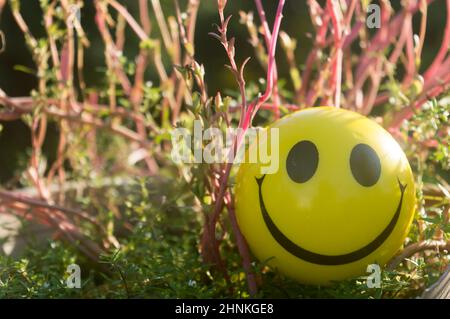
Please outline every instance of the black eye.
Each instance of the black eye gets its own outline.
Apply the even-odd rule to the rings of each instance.
[[[357,144],[352,150],[350,158],[350,165],[352,173],[357,182],[363,186],[369,187],[377,183],[381,173],[381,167],[380,160],[378,156],[375,151],[369,145],[365,144]]]
[[[318,166],[319,155],[316,146],[310,141],[305,141],[297,142],[291,149],[287,157],[286,164],[286,168],[289,176],[294,182],[299,183],[303,183],[309,180],[314,174]]]

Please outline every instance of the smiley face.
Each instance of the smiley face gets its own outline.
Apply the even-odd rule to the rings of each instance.
[[[253,253],[262,261],[268,260],[270,265],[301,282],[319,284],[363,274],[369,264],[376,263],[381,265],[387,262],[402,245],[412,220],[414,207],[414,185],[411,170],[404,154],[391,135],[373,121],[356,113],[328,107],[319,107],[296,112],[276,122],[270,127],[279,129],[279,145],[278,150],[279,170],[272,174],[261,174],[261,163],[247,163],[240,166],[236,182],[236,213],[240,227]],[[264,148],[268,141],[263,138],[249,147],[251,152],[253,147]]]

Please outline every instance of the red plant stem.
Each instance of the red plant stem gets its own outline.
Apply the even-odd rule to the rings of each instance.
[[[151,0],[152,5],[156,19],[158,25],[160,30],[164,45],[167,51],[170,53],[173,46],[173,40],[170,35],[163,11],[161,7],[160,2],[159,0]]]
[[[80,122],[83,122],[83,114],[92,114],[97,116],[101,113],[107,113],[114,117],[118,117],[130,119],[130,120],[144,122],[145,118],[143,115],[119,106],[115,110],[110,112],[107,105],[85,102],[87,103],[81,103],[70,101],[70,107],[74,109],[79,109],[84,111],[82,113],[78,112],[56,113],[50,109],[44,108],[44,112],[48,112],[48,114],[58,116],[58,114],[64,114],[68,117],[81,117]],[[0,119],[3,120],[14,120],[27,113],[31,113],[33,109],[33,98],[29,97],[18,97],[0,96],[0,102],[13,110],[1,111],[0,114]],[[49,106],[54,105],[60,107],[61,101],[58,99],[49,99],[46,101]],[[154,124],[148,124],[145,125],[156,133],[159,129]],[[4,114],[6,114],[6,118],[2,118]],[[11,116],[11,119],[7,118]]]
[[[38,114],[33,117],[31,125],[31,139],[32,149],[27,174],[30,179],[37,189],[41,197],[42,198],[49,199],[49,194],[44,182],[40,176],[39,167],[40,156],[46,133],[47,123],[47,118],[45,114]],[[21,14],[19,9],[14,9],[13,7],[12,13],[15,20],[21,31],[27,36],[29,48],[33,50],[38,46],[38,42],[31,32],[27,24]],[[45,84],[45,79],[42,74],[44,66],[42,62],[46,62],[39,55],[33,54],[33,58],[38,70],[38,90],[41,96],[44,96],[46,91]]]
[[[344,20],[344,24],[343,37],[345,36],[346,37],[349,32],[349,30],[348,30],[351,24],[351,21],[355,11],[358,1],[359,0],[351,0],[346,16]]]
[[[50,28],[53,23],[54,7],[55,3],[52,3],[48,8],[48,9],[44,16],[44,23],[49,41],[50,50],[53,66],[55,70],[55,74],[58,81],[58,88],[61,92],[61,109],[65,110],[67,109],[66,102],[68,95],[73,94],[72,78],[68,79],[68,74],[73,66],[73,54],[68,53],[69,50],[73,50],[73,35],[69,33],[70,26],[67,22],[68,32],[67,39],[61,51],[61,60],[60,62],[55,36],[50,32]],[[55,173],[58,172],[61,187],[64,180],[65,171],[62,168],[62,164],[64,160],[63,153],[66,142],[66,134],[64,130],[67,124],[61,121],[61,129],[59,135],[59,141],[56,160],[50,169],[47,175],[47,183],[50,184]],[[68,89],[65,88],[63,83],[67,83]],[[66,4],[64,1],[63,6]]]
[[[109,0],[108,2],[118,13],[122,15],[141,41],[147,41],[150,39],[146,32],[142,28],[124,6],[114,0]],[[153,56],[154,63],[158,73],[161,83],[165,83],[169,80],[163,63],[161,57],[159,50],[155,49]],[[170,89],[168,94],[164,99],[162,105],[164,110],[168,104],[172,110],[177,109],[175,98],[172,91]],[[164,40],[165,45],[169,45],[169,54],[172,43],[172,39],[170,38],[170,34],[164,34]],[[158,23],[164,23],[165,27],[160,25],[159,24],[160,28],[166,28],[166,24],[164,20],[164,16],[159,12],[155,12],[155,14],[158,14]],[[152,5],[159,7],[159,1],[152,1]]]
[[[334,106],[338,108],[340,107],[341,86],[342,74],[342,61],[343,57],[342,44],[342,14],[340,11],[339,4],[334,0],[327,0],[327,6],[331,19],[334,31],[335,54],[334,61],[332,67],[331,81],[330,85],[332,90],[334,90]]]
[[[43,108],[42,112],[46,115],[60,119],[68,120],[68,121],[105,129],[107,129],[132,141],[138,142],[143,147],[150,147],[151,145],[150,141],[141,137],[139,134],[132,130],[118,124],[106,123],[99,119],[98,117],[86,116],[88,112],[89,107],[98,114],[107,111],[107,107],[99,105],[87,105],[83,104],[86,112],[83,113],[65,112],[55,108]],[[33,99],[30,97],[25,98],[21,97],[15,98],[4,97],[0,96],[0,103],[18,109],[18,114],[28,113],[32,112]],[[128,111],[124,109],[120,109],[116,108],[116,110],[110,113],[122,117],[128,117],[134,119],[141,119],[141,116]],[[50,100],[46,102],[54,103],[58,105],[59,101],[57,100]],[[2,120],[2,112],[0,112],[0,117]],[[82,104],[74,103],[76,105],[80,105]],[[36,157],[31,159],[35,161]],[[40,187],[39,189],[43,191]]]
[[[402,86],[405,88],[409,87],[414,78],[414,74],[416,73],[416,68],[414,46],[414,38],[413,40],[414,35],[412,23],[412,14],[408,12],[405,21],[405,26],[407,31],[406,44],[406,53],[407,61],[405,66],[406,74],[402,82]]]
[[[364,25],[364,22],[360,21],[357,21],[353,26],[352,28],[345,38],[342,45],[343,49],[347,49],[358,36],[361,29]]]
[[[187,8],[188,17],[187,26],[185,27],[182,19],[178,1],[175,0],[175,11],[179,30],[176,37],[180,41],[176,41],[176,50],[180,52],[179,43],[180,42],[184,45],[185,51],[183,60],[178,52],[174,55],[180,60],[174,62],[178,65],[182,62],[184,66],[194,62],[194,56],[195,52],[185,49],[189,47],[192,51],[195,48],[194,43],[196,21],[200,3],[200,0],[189,0]],[[172,123],[175,123],[178,118],[182,105],[183,99],[187,100],[187,104],[191,104],[191,97],[186,92],[187,84],[179,74],[179,79],[180,79],[175,100],[175,107],[172,111]],[[203,90],[202,94],[207,91]]]
[[[420,27],[419,38],[418,44],[415,50],[416,55],[420,62],[424,43],[425,39],[427,24],[427,15],[428,7],[426,1],[427,0],[420,0],[421,23]]]
[[[223,12],[224,7],[219,5],[219,13],[221,24],[219,29],[220,39],[228,55],[232,69],[238,82],[242,98],[241,115],[238,127],[241,129],[233,140],[232,146],[230,151],[235,155],[240,148],[245,134],[251,123],[253,116],[262,104],[267,101],[271,94],[273,89],[273,75],[276,45],[282,18],[282,12],[285,0],[280,0],[278,6],[272,34],[270,41],[270,48],[268,53],[267,84],[265,93],[255,102],[246,107],[245,90],[245,84],[243,76],[243,67],[246,65],[244,64],[239,71],[234,59],[234,44],[229,42],[226,38],[226,29],[229,17],[226,21]],[[210,240],[215,240],[215,229],[218,218],[223,208],[228,188],[228,180],[233,163],[229,161],[226,165],[220,178],[219,189],[215,198],[214,210],[206,228],[204,236],[208,236]],[[213,252],[216,256],[220,268],[222,263],[219,253],[217,245],[212,245]],[[248,251],[240,250],[243,254],[244,266],[249,258]],[[248,287],[251,290],[256,289],[256,282]],[[252,276],[248,278],[253,283]]]
[[[17,194],[13,192],[0,190],[0,197],[3,201],[7,201],[20,202],[32,206],[60,211],[64,213],[70,214],[78,217],[90,222],[95,225],[101,228],[100,223],[94,218],[86,213],[81,211],[60,206],[56,205],[48,204],[47,202],[37,199],[32,198],[21,194]]]
[[[419,108],[430,98],[434,97],[448,89],[450,81],[450,57],[446,58],[448,52],[448,48],[450,44],[450,0],[446,0],[447,16],[447,21],[444,33],[442,44],[434,60],[428,69],[424,72],[424,86],[421,97],[411,105],[405,107],[396,114],[393,119],[390,126],[390,130],[396,132],[404,121],[412,117],[415,110]]]
[[[414,114],[415,110],[419,108],[426,102],[431,98],[435,97],[444,92],[450,88],[450,57],[442,65],[444,71],[446,71],[446,75],[439,79],[439,81],[433,81],[438,83],[431,87],[426,81],[423,92],[420,98],[411,105],[406,106],[402,109],[396,113],[389,127],[390,131],[395,133],[396,130],[398,130],[404,121],[410,119]]]
[[[148,50],[141,48],[136,59],[136,68],[133,87],[131,91],[130,98],[135,113],[138,114],[140,105],[143,97],[144,76],[148,63]],[[144,31],[148,37],[151,30],[151,23],[150,21],[147,0],[139,0],[139,15],[141,23]],[[153,175],[159,170],[153,158],[148,155],[144,158],[149,173]],[[136,119],[135,122],[137,131],[144,140],[147,136],[147,130],[143,120]]]
[[[308,4],[310,8],[310,14],[313,24],[316,25],[315,21],[317,19],[321,20],[321,25],[316,26],[316,34],[315,41],[313,49],[309,53],[305,62],[305,69],[303,72],[300,90],[296,94],[296,98],[301,104],[301,106],[311,106],[312,102],[307,97],[312,95],[314,93],[310,91],[315,89],[310,84],[310,80],[313,70],[314,63],[318,58],[320,51],[325,45],[326,40],[326,35],[328,28],[330,17],[327,11],[323,11],[319,4],[314,0],[310,0]],[[321,15],[320,19],[316,16]]]
[[[124,91],[127,95],[131,95],[131,84],[126,74],[118,61],[118,57],[117,52],[119,51],[116,46],[114,42],[107,26],[107,19],[105,10],[108,10],[100,4],[102,3],[97,1],[95,3],[96,11],[95,20],[99,31],[105,44],[105,57],[107,64],[108,68],[114,72]],[[116,107],[115,86],[114,82],[110,80],[109,87],[109,91],[110,107],[112,111]]]
[[[369,92],[367,96],[364,100],[361,111],[362,114],[367,115],[370,113],[372,109],[376,99],[379,88],[383,75],[382,69],[383,63],[381,59],[377,59],[375,64],[374,66],[374,70],[371,76],[371,86]]]
[[[148,1],[146,0],[139,0],[139,11],[141,24],[144,31],[147,35],[150,34],[151,28],[151,22],[149,16]]]
[[[245,130],[251,125],[251,121],[262,104],[266,102],[270,96],[273,89],[273,73],[275,61],[275,53],[282,17],[283,17],[282,13],[285,2],[285,0],[280,0],[277,9],[273,28],[271,40],[270,47],[268,54],[268,63],[267,80],[266,90],[264,94],[257,99],[257,101],[249,105],[249,108],[245,115],[244,120],[241,127]]]
[[[305,64],[305,69],[303,72],[300,90],[296,93],[296,96],[297,100],[301,101],[301,105],[307,104],[306,105],[306,106],[310,106],[305,99],[305,97],[312,72],[312,70],[314,62],[317,58],[318,53],[319,49],[320,48],[316,47],[311,50],[306,59]]]
[[[236,238],[236,242],[241,256],[242,256],[244,269],[246,273],[247,277],[247,281],[250,295],[255,296],[257,292],[257,285],[255,275],[252,270],[249,249],[244,237],[241,232],[237,221],[235,211],[234,204],[234,200],[232,194],[228,192],[227,206],[231,224]]]
[[[427,80],[433,77],[433,76],[440,67],[442,63],[448,52],[450,44],[450,0],[446,0],[446,9],[447,7],[446,14],[447,14],[446,25],[444,32],[443,40],[440,48],[434,60],[428,69],[424,72],[424,79]]]
[[[401,262],[407,258],[419,252],[427,250],[431,250],[442,251],[450,249],[450,241],[440,240],[425,240],[411,244],[403,249],[400,253],[393,258],[391,260],[386,267],[390,271],[394,270]]]
[[[367,67],[372,61],[375,51],[381,51],[385,49],[395,38],[399,34],[402,29],[402,25],[405,17],[406,11],[412,14],[418,10],[420,6],[417,2],[411,6],[404,9],[399,13],[389,22],[387,26],[381,28],[375,35],[371,40],[367,50],[362,56],[356,70],[356,74],[355,78],[359,78],[365,71]],[[428,4],[429,4],[435,0],[426,0]]]
[[[232,167],[232,163],[227,163],[225,167],[221,169],[223,175],[212,173],[211,188],[212,194],[211,194],[214,205],[212,215],[205,214],[205,224],[201,241],[201,250],[204,260],[210,263],[213,263],[222,271],[227,282],[229,282],[229,277],[225,266],[220,254],[219,246],[216,237],[216,226],[220,215],[223,209],[225,197],[228,188],[227,181]],[[247,108],[245,89],[245,81],[243,75],[243,69],[246,62],[242,65],[240,71],[235,61],[235,54],[234,39],[230,40],[227,39],[227,27],[231,16],[225,19],[224,12],[226,1],[218,1],[218,8],[221,25],[218,29],[219,34],[213,34],[221,43],[225,49],[230,63],[230,68],[234,75],[238,84],[242,100],[241,109],[241,114],[239,122],[239,127],[242,125],[243,115]],[[231,152],[235,150],[237,137],[234,137]],[[212,189],[217,189],[217,192],[213,191]]]
[[[404,19],[401,29],[402,30],[394,48],[389,58],[389,62],[391,65],[395,65],[400,57],[402,53],[406,40],[408,29],[405,25],[406,23],[406,19]]]
[[[266,17],[265,11],[261,2],[261,0],[255,0],[256,7],[263,27],[264,33],[263,32],[267,51],[270,50],[270,45],[272,36]],[[275,111],[275,115],[278,119],[280,115],[279,109],[280,99],[278,91],[278,71],[276,61],[274,61],[273,78],[273,85],[272,98],[276,106]]]
[[[116,1],[115,0],[111,0],[107,2],[124,17],[127,22],[133,30],[141,40],[147,40],[148,38],[147,34],[146,33],[131,15],[127,10],[126,8]]]

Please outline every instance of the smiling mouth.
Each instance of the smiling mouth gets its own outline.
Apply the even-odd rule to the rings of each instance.
[[[266,175],[264,175],[260,178],[255,178],[259,188],[259,197],[260,207],[265,223],[273,238],[286,250],[293,255],[305,261],[316,264],[325,265],[338,265],[350,263],[361,259],[367,256],[380,247],[385,240],[389,237],[395,227],[400,215],[404,193],[407,185],[403,185],[398,179],[398,183],[401,193],[400,199],[395,213],[388,225],[385,228],[377,237],[365,246],[359,249],[349,253],[338,255],[327,255],[315,253],[301,247],[293,242],[281,232],[279,228],[274,223],[266,209],[263,198],[262,191],[262,185]]]

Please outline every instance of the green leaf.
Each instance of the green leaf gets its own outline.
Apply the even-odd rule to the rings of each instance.
[[[36,75],[36,70],[33,69],[23,65],[14,65],[13,69],[17,71],[33,75]]]

